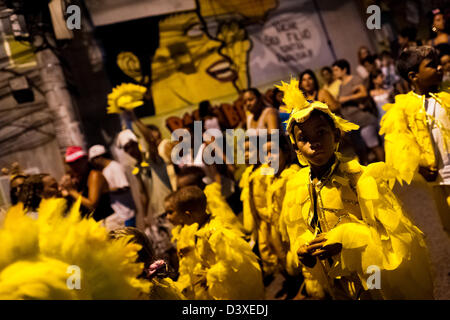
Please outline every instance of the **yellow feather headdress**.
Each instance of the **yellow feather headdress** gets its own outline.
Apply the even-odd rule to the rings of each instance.
[[[337,128],[343,132],[347,132],[353,130],[357,130],[359,126],[341,118],[330,111],[327,105],[321,102],[317,101],[312,102],[307,100],[299,88],[299,81],[292,77],[290,83],[281,82],[281,85],[277,85],[275,86],[284,92],[283,102],[284,102],[286,106],[280,108],[281,111],[290,113],[289,117],[287,121],[286,130],[289,134],[292,143],[295,143],[292,130],[294,123],[301,123],[308,119],[313,110],[318,110],[323,112],[330,116]]]
[[[8,212],[0,228],[0,299],[134,299],[147,298],[151,289],[150,282],[136,278],[143,271],[143,264],[135,262],[141,246],[135,243],[129,243],[129,238],[110,240],[107,229],[93,219],[81,219],[79,211],[80,199],[72,208],[69,214],[64,217],[65,199],[49,199],[42,202],[38,211],[38,218],[35,220],[25,214],[23,208],[20,204],[11,208]]]

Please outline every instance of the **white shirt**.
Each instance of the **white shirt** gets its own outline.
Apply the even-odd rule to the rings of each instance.
[[[127,191],[118,193],[114,192],[110,192],[111,204],[111,208],[114,210],[114,214],[110,216],[106,219],[108,224],[114,221],[114,225],[122,225],[125,221],[134,217],[136,210],[135,204],[130,189]],[[102,172],[108,184],[110,190],[122,189],[130,186],[123,168],[118,162],[113,160],[104,168]]]
[[[113,160],[103,170],[102,173],[107,181],[110,189],[119,189],[127,187],[129,187],[129,184],[124,170],[122,166],[118,162]]]
[[[430,127],[433,140],[433,146],[438,164],[438,168],[439,174],[437,182],[442,185],[450,185],[450,145],[446,145],[441,130],[434,121]],[[433,98],[427,98],[427,114],[432,116],[442,126],[448,130],[450,130],[450,115],[447,114],[444,108],[440,104],[440,103]]]

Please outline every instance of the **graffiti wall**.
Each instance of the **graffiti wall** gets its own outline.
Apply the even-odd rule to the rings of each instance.
[[[306,68],[317,69],[334,61],[333,56],[329,47],[324,27],[321,23],[318,10],[312,0],[196,0],[194,10],[173,13],[158,17],[158,43],[153,55],[149,57],[142,57],[142,53],[125,50],[116,53],[116,62],[123,74],[136,83],[144,84],[148,87],[152,108],[152,116],[145,118],[145,122],[160,125],[164,122],[170,130],[184,125],[196,116],[192,112],[202,100],[210,100],[222,114],[225,124],[229,127],[237,125],[245,113],[236,101],[240,91],[248,87],[257,87],[265,91],[275,83],[296,75]]]

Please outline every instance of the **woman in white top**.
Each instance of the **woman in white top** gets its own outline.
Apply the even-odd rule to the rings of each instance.
[[[383,73],[380,69],[376,69],[370,76],[369,88],[369,92],[376,105],[377,109],[378,121],[380,121],[385,112],[386,111],[382,109],[385,104],[393,102],[393,92],[392,88],[386,87],[384,81],[385,77]]]
[[[258,89],[254,88],[249,88],[244,92],[243,96],[244,108],[248,112],[247,119],[247,130],[250,129],[266,129],[270,135],[271,130],[276,129],[280,129],[280,124],[278,111],[276,108],[270,107],[266,105],[261,94]]]

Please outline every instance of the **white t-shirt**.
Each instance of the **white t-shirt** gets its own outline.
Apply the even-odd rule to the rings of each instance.
[[[124,223],[135,216],[136,210],[135,204],[132,196],[131,189],[126,190],[128,191],[118,193],[110,190],[111,207],[115,212],[105,220],[107,225],[114,225],[114,227],[109,227],[109,229],[113,229],[117,227],[123,226]],[[104,168],[102,172],[107,182],[110,189],[122,189],[130,186],[123,168],[119,163],[113,160],[109,165]]]
[[[433,140],[433,147],[438,163],[439,177],[438,175],[437,183],[444,185],[450,185],[450,145],[446,145],[441,130],[436,123],[432,123],[432,126],[430,127]],[[433,98],[427,98],[427,114],[431,115],[435,119],[440,123],[440,125],[450,131],[450,115],[447,114],[444,108],[440,104],[440,103]]]
[[[104,168],[102,172],[104,176],[108,183],[110,189],[119,189],[127,187],[129,187],[129,184],[124,170],[122,166],[118,162],[113,160],[109,164],[109,165]]]

